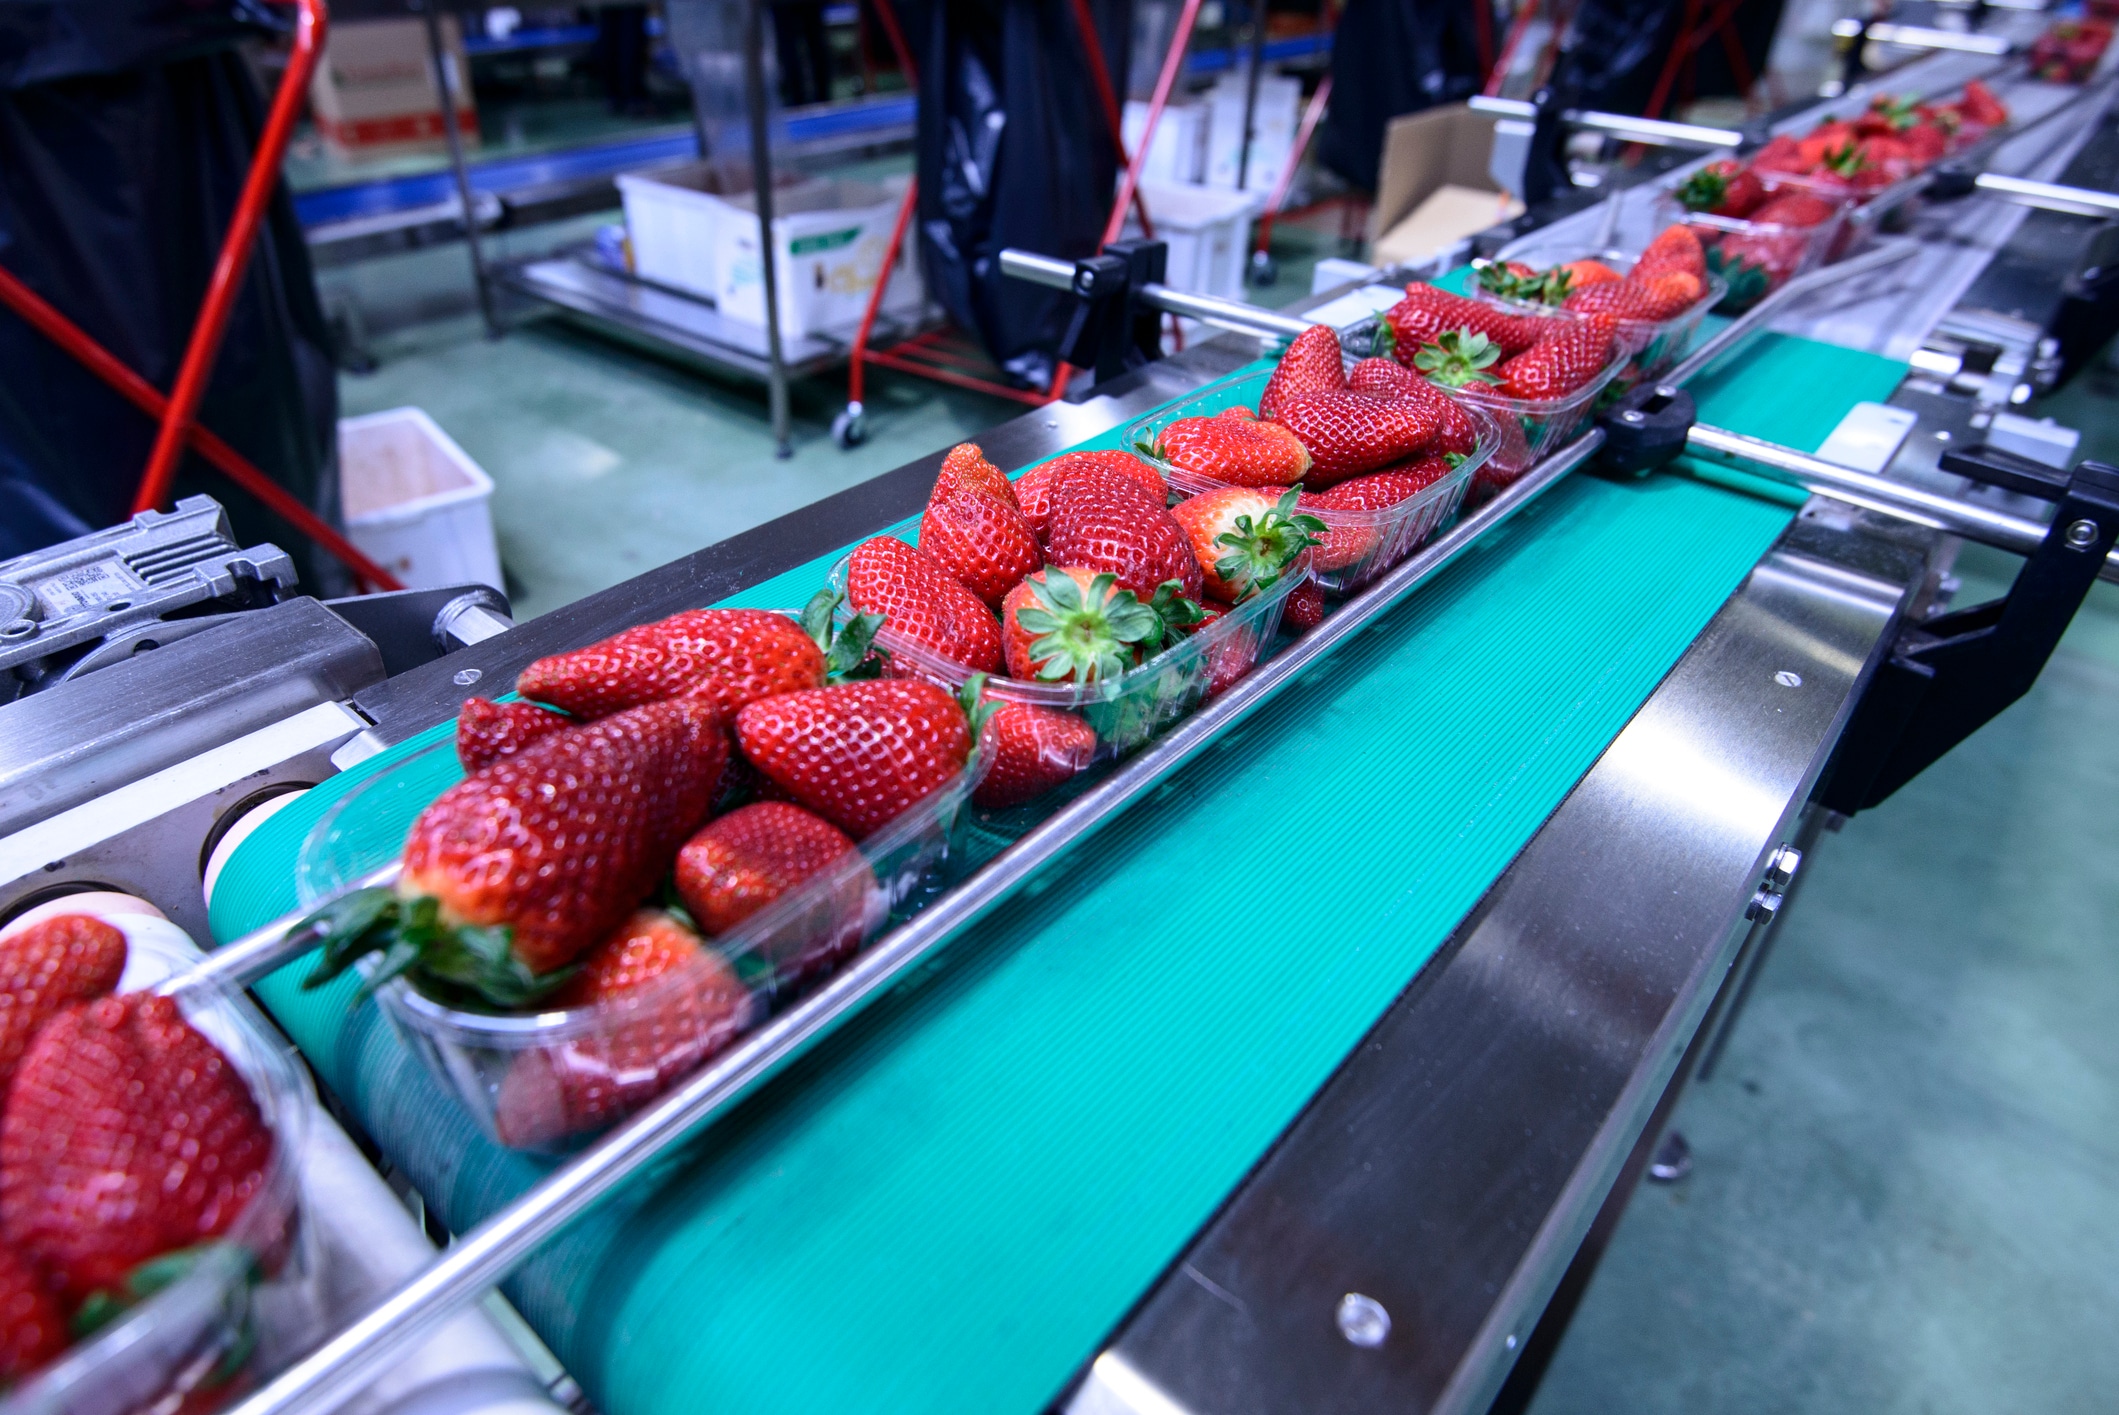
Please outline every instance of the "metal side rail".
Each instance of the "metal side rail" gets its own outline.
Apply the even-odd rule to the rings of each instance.
[[[699,1130],[887,990],[891,984],[1000,902],[1035,871],[1140,797],[1323,656],[1451,563],[1486,534],[1594,454],[1604,435],[1592,429],[1535,467],[1500,495],[1330,615],[1320,626],[1257,668],[1207,707],[1186,718],[957,887],[875,945],[819,991],[585,1151],[460,1239],[443,1255],[348,1328],[233,1409],[230,1415],[319,1415],[356,1394],[391,1356],[432,1328],[431,1323],[474,1300],[616,1185]],[[270,935],[296,929],[302,921],[290,915],[229,946],[245,950],[247,961],[222,975],[247,976],[278,966],[315,943],[306,933],[284,953],[271,946]],[[170,985],[184,987],[197,971]]]

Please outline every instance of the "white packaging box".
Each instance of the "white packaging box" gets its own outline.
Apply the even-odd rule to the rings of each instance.
[[[341,504],[346,532],[353,543],[410,588],[438,588],[474,582],[504,589],[490,510],[493,480],[419,407],[402,407],[339,421]]]
[[[1154,140],[1142,172],[1143,181],[1189,184],[1199,182],[1208,118],[1207,106],[1198,103],[1168,104],[1156,127]],[[1149,103],[1132,99],[1125,104],[1122,115],[1122,134],[1127,154],[1137,153],[1145,130]]]
[[[748,189],[732,185],[719,169],[704,161],[691,161],[617,175],[635,274],[656,283],[716,301],[719,295],[718,251],[721,243],[719,221],[731,208],[727,198]],[[786,177],[776,183],[784,202],[816,184],[815,179]],[[755,216],[744,213],[755,225]]]
[[[329,27],[325,49],[311,83],[310,104],[318,130],[332,148],[346,157],[443,149],[447,140],[423,20],[416,18],[339,20]],[[472,148],[480,143],[475,103],[468,81],[460,25],[455,14],[441,16],[443,50],[462,141]]]
[[[1240,301],[1245,299],[1244,281],[1252,219],[1263,201],[1256,193],[1221,190],[1199,185],[1142,183],[1141,190],[1158,238],[1168,243],[1166,284],[1178,289]],[[1140,235],[1137,219],[1129,217],[1127,235]]]
[[[773,225],[780,328],[783,337],[852,330],[862,316],[878,278],[910,176],[879,182],[845,178],[808,182],[779,194]],[[763,326],[765,319],[763,269],[753,197],[747,194],[723,198],[725,209],[717,223],[715,302],[724,317]],[[881,309],[892,314],[915,314],[925,298],[910,230],[906,250],[894,265]]]
[[[1299,122],[1302,95],[1300,79],[1269,73],[1261,76],[1253,126],[1253,139],[1243,189],[1263,194],[1271,193],[1291,152]],[[1241,155],[1247,77],[1241,70],[1223,76],[1212,89],[1201,181],[1209,187],[1236,189]]]

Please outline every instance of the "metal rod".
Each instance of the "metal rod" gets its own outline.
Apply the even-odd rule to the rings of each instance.
[[[291,57],[275,94],[182,359],[132,509],[134,514],[158,508],[168,497],[196,412],[207,386],[269,202],[281,178],[281,163],[323,47],[328,21],[323,0],[296,0],[297,14]]]
[[[2119,216],[2119,195],[2059,184],[1991,173],[1981,173],[1974,180],[1975,191],[2030,207],[2070,214],[2098,217]]]
[[[1695,425],[1687,436],[1687,450],[1695,454],[1742,462],[1811,492],[2020,555],[2031,554],[2045,541],[2049,528],[2039,522],[1923,490],[1903,482],[1853,470],[1772,443],[1706,425]],[[2107,556],[2098,578],[2119,582],[2119,550]]]
[[[1769,317],[1778,313],[1781,308],[1826,287],[1868,273],[1913,255],[1919,248],[1914,241],[1904,240],[1883,244],[1848,259],[1790,279],[1731,323],[1697,346],[1692,353],[1665,376],[1664,382],[1682,383],[1693,377],[1737,344],[1762,331]]]
[[[438,9],[442,0],[423,0],[422,10],[431,67],[439,96],[445,138],[452,175],[461,210],[464,233],[481,315],[489,338],[499,338],[502,332],[495,306],[479,228],[478,213],[459,126],[453,67],[443,46]]]
[[[774,194],[769,146],[769,126],[763,56],[766,0],[751,0],[748,9],[745,62],[745,79],[750,134],[752,183],[758,222],[768,360],[768,395],[776,458],[791,458],[789,392],[778,302],[777,252],[774,231]]]
[[[322,930],[305,926],[309,911],[274,920],[212,951],[200,962],[160,983],[156,990],[170,996],[199,986],[214,985],[248,987],[310,951],[323,941]],[[357,881],[346,893],[362,889],[394,885],[401,872],[401,861],[394,860]]]
[[[1224,325],[1268,339],[1292,338],[1312,326],[1313,321],[1248,304],[1198,294],[1151,282],[1136,291],[1137,298],[1151,309]],[[1000,254],[1001,269],[1006,275],[1051,288],[1072,290],[1076,271],[1074,262],[1008,247]]]
[[[1887,22],[1866,22],[1857,18],[1837,20],[1830,31],[1835,38],[1852,41],[1870,41],[1912,48],[1957,52],[1993,57],[2007,56],[2014,49],[2010,40],[1994,35],[1953,31]]]
[[[1739,146],[1745,137],[1740,131],[1695,124],[1589,110],[1568,109],[1561,114],[1562,123],[1580,129],[1601,132],[1653,146],[1687,147],[1708,150]],[[1536,105],[1528,101],[1475,95],[1467,101],[1472,110],[1494,116],[1528,121],[1536,119]]]
[[[1298,674],[1457,558],[1490,530],[1593,454],[1604,437],[1594,428],[1539,464],[1481,509],[1341,606],[1336,613],[1122,765],[1113,775],[1062,808],[964,883],[885,938],[815,994],[600,1140],[469,1233],[330,1341],[236,1406],[228,1415],[324,1415],[360,1390],[394,1353],[431,1333],[435,1323],[483,1293],[610,1190],[800,1055],[1087,833],[1156,785]]]

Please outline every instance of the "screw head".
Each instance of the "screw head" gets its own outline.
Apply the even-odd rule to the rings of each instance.
[[[1775,673],[1774,681],[1781,686],[1789,688],[1799,688],[1803,681],[1799,673],[1789,670],[1780,670]]]
[[[1372,1349],[1383,1345],[1391,1329],[1391,1320],[1387,1311],[1375,1299],[1359,1293],[1348,1293],[1342,1297],[1335,1315],[1336,1322],[1345,1339],[1358,1347]]]
[[[482,671],[475,668],[465,668],[454,674],[452,680],[457,686],[468,687],[477,683],[482,677]]]
[[[2074,548],[2083,548],[2093,544],[2099,538],[2100,528],[2095,522],[2085,518],[2077,520],[2068,526],[2065,534],[2067,543]]]
[[[1642,422],[1643,414],[1637,410],[1628,410],[1620,415],[1622,421],[1630,424]]]
[[[1746,909],[1746,919],[1755,922],[1769,922],[1776,918],[1785,898],[1781,893],[1761,888],[1753,896]]]

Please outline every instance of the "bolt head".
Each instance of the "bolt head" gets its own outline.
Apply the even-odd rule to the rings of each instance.
[[[1774,678],[1775,682],[1781,686],[1788,688],[1799,688],[1803,681],[1800,674],[1791,670],[1780,670],[1775,673]]]
[[[1380,1347],[1388,1337],[1391,1327],[1389,1313],[1374,1299],[1358,1292],[1344,1295],[1336,1311],[1335,1320],[1345,1339],[1355,1346],[1370,1349]]]
[[[1637,410],[1629,410],[1621,414],[1621,421],[1628,423],[1638,423],[1643,421],[1643,414]]]
[[[2095,522],[2087,519],[2078,519],[2067,527],[2065,534],[2067,543],[2074,548],[2082,548],[2092,545],[2099,538],[2100,528]]]
[[[454,674],[452,680],[457,686],[468,687],[478,683],[482,677],[482,671],[475,668],[465,668]]]

